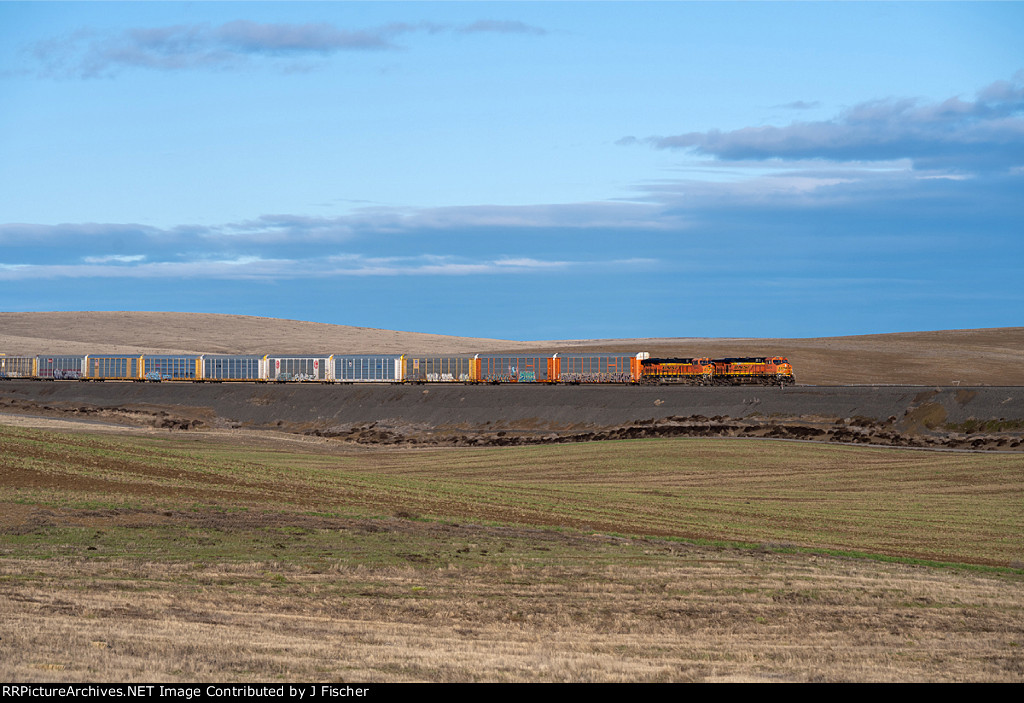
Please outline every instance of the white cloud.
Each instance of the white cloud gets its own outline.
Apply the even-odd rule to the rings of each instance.
[[[346,276],[459,276],[489,274],[511,275],[569,270],[588,270],[628,266],[632,268],[649,266],[655,263],[652,259],[566,261],[508,257],[472,259],[468,257],[432,254],[400,257],[374,257],[351,253],[342,253],[337,255],[311,258],[268,258],[252,255],[219,258],[201,257],[176,261],[143,261],[146,257],[113,255],[85,258],[84,263],[0,265],[0,280],[15,280],[61,278],[121,278],[292,279]]]
[[[205,23],[129,29],[116,34],[105,34],[91,30],[80,30],[66,36],[39,41],[27,48],[39,67],[40,74],[49,76],[91,78],[110,76],[125,68],[137,68],[153,70],[237,69],[250,64],[253,57],[278,61],[285,72],[303,72],[311,66],[295,62],[297,58],[318,58],[342,52],[363,51],[388,51],[400,48],[395,42],[399,36],[414,33],[438,34],[447,32],[545,35],[545,29],[516,21],[482,20],[464,25],[398,22],[362,29],[345,29],[329,23],[260,23],[247,20],[235,20],[219,25]]]
[[[102,256],[93,256],[85,257],[83,261],[90,264],[98,264],[115,262],[116,263],[135,263],[146,259],[146,255],[112,255]]]

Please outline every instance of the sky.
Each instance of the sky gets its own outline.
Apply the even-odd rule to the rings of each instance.
[[[516,339],[656,337],[805,337],[1024,325],[1024,3],[584,2],[146,2],[0,3],[0,293],[5,311],[134,310],[230,313],[445,334]]]

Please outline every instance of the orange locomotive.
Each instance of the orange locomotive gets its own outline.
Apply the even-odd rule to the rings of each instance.
[[[642,361],[641,383],[662,384],[713,385],[715,365],[710,358],[650,358]]]
[[[795,383],[792,366],[786,357],[748,357],[746,358],[728,358],[714,360],[715,370],[714,375],[715,385],[743,385],[747,384],[762,385],[782,385]]]
[[[648,384],[726,385],[782,385],[795,383],[792,366],[786,357],[750,357],[717,359],[701,358],[650,358],[642,361],[640,382]]]

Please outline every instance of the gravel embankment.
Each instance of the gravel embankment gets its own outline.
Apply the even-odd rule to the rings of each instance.
[[[512,429],[546,431],[567,431],[607,427],[672,417],[801,418],[812,420],[863,418],[882,423],[892,418],[904,429],[954,425],[970,420],[1024,420],[1024,387],[941,388],[896,386],[830,387],[750,387],[728,388],[606,386],[398,386],[291,384],[149,384],[122,382],[97,383],[8,381],[0,384],[0,412],[153,414],[195,419],[209,425],[305,430],[328,429],[375,422],[387,425],[477,430]]]

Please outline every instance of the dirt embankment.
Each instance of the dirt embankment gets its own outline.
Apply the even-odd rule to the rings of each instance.
[[[0,413],[54,417],[181,430],[210,428],[269,429],[367,444],[504,445],[663,436],[771,437],[900,446],[936,446],[964,449],[1021,449],[1024,436],[1024,388],[817,387],[725,388],[621,386],[348,386],[305,384],[153,384],[8,381],[0,385]]]
[[[767,421],[738,419],[720,416],[709,418],[696,415],[688,417],[670,417],[659,420],[641,421],[604,429],[578,432],[492,431],[469,432],[420,430],[405,428],[387,429],[374,423],[354,426],[346,430],[329,431],[313,430],[306,434],[371,445],[486,446],[517,446],[663,437],[727,438],[732,437],[786,439],[884,446],[970,450],[1024,450],[1024,422],[1014,424],[1012,430],[987,432],[982,430],[963,433],[901,431],[896,422],[879,422],[860,417],[815,422],[797,418],[786,418]]]

